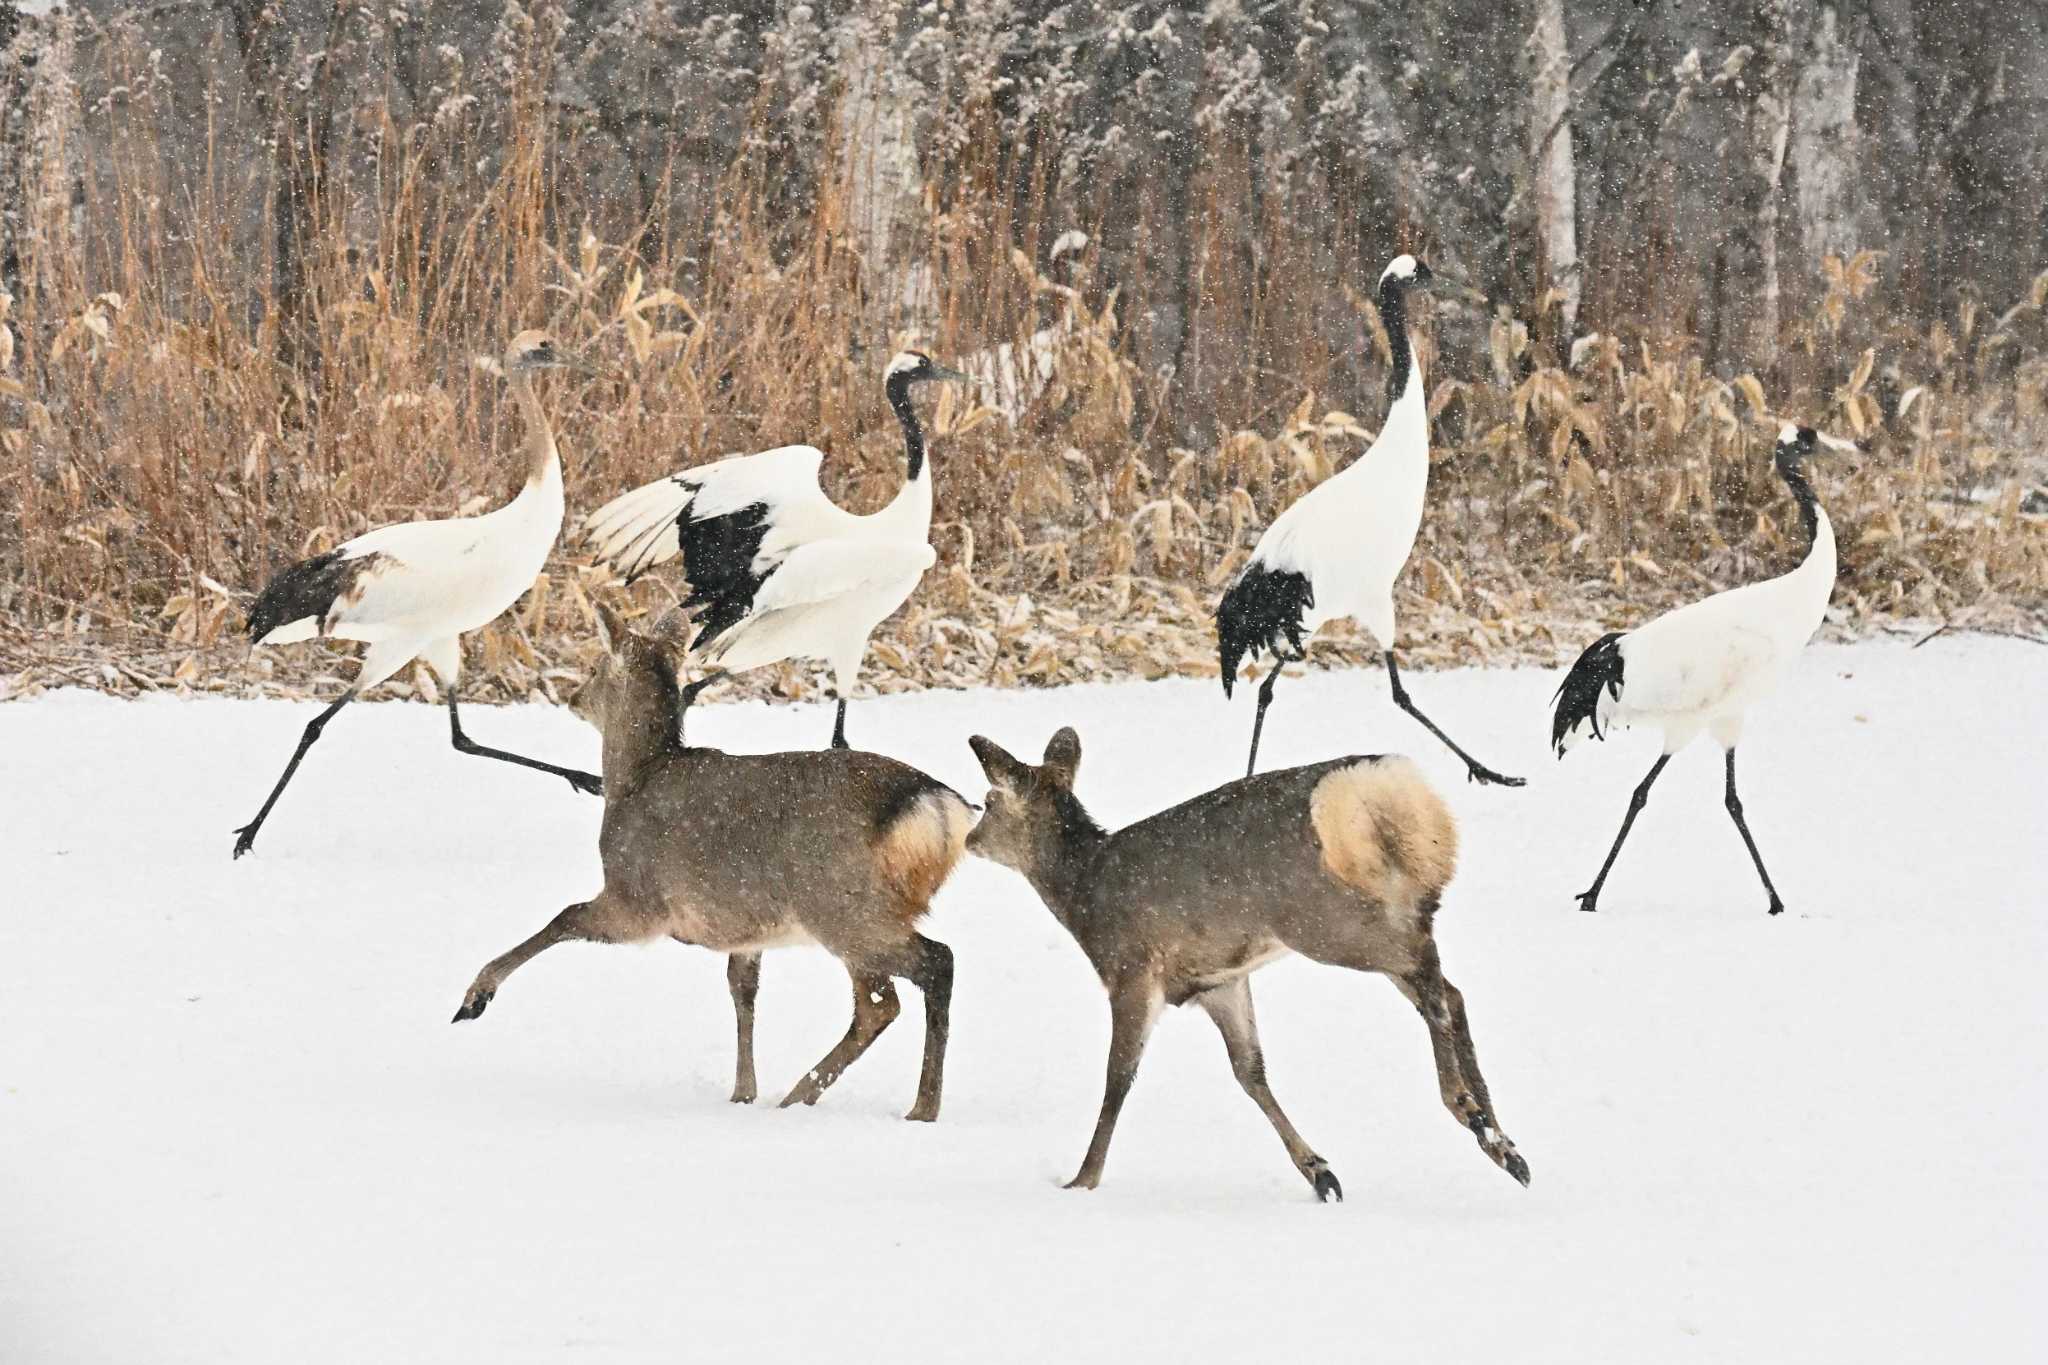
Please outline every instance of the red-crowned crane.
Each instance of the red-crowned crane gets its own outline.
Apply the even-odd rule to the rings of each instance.
[[[1414,705],[1401,681],[1394,651],[1396,635],[1392,586],[1409,556],[1421,525],[1429,470],[1428,419],[1420,371],[1407,328],[1407,303],[1411,290],[1429,287],[1435,278],[1428,265],[1405,253],[1388,264],[1378,283],[1378,306],[1392,352],[1387,419],[1376,440],[1362,456],[1288,507],[1264,533],[1244,569],[1223,595],[1216,612],[1222,683],[1227,697],[1232,693],[1240,661],[1271,651],[1275,664],[1260,686],[1246,775],[1254,771],[1264,719],[1283,663],[1305,658],[1305,641],[1328,621],[1351,617],[1366,627],[1384,653],[1393,700],[1463,760],[1473,781],[1520,787],[1525,779],[1501,775],[1472,758]]]
[[[1611,727],[1652,726],[1663,732],[1662,752],[1633,794],[1619,832],[1591,887],[1577,896],[1582,911],[1596,911],[1599,893],[1653,784],[1672,756],[1705,732],[1725,749],[1725,805],[1748,850],[1769,897],[1768,914],[1777,915],[1785,909],[1746,823],[1736,784],[1736,750],[1747,711],[1775,688],[1820,624],[1836,577],[1837,559],[1833,530],[1804,473],[1804,463],[1821,445],[1854,450],[1854,444],[1787,423],[1775,445],[1775,466],[1797,503],[1810,544],[1800,565],[1780,577],[1731,589],[1674,610],[1634,630],[1606,634],[1586,649],[1568,672],[1556,695],[1552,741],[1559,757],[1588,733],[1598,740]]]
[[[460,752],[514,763],[563,777],[580,792],[603,794],[599,776],[477,744],[463,733],[456,695],[461,662],[460,636],[487,624],[508,609],[534,584],[560,531],[564,513],[563,473],[554,437],[532,382],[536,371],[565,366],[582,368],[562,354],[549,336],[530,329],[513,338],[501,364],[527,424],[524,452],[529,471],[522,489],[507,505],[481,516],[405,523],[379,528],[277,573],[248,612],[248,635],[258,644],[281,644],[323,637],[360,641],[368,644],[351,687],[306,725],[298,746],[255,818],[236,831],[235,858],[248,852],[286,786],[328,722],[357,696],[420,658],[433,670],[446,695],[452,744]]]
[[[692,645],[705,662],[736,672],[792,658],[820,658],[832,668],[837,703],[831,747],[846,748],[846,707],[871,632],[906,601],[936,557],[929,543],[933,494],[924,433],[910,398],[913,385],[932,380],[968,380],[916,349],[896,354],[885,371],[885,392],[904,432],[907,480],[889,504],[871,515],[851,514],[832,502],[818,484],[823,451],[801,444],[688,468],[619,496],[583,520],[580,531],[601,560],[630,580],[680,555],[691,592],[682,605],[705,610]]]

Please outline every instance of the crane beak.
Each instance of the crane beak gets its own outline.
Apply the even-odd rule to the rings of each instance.
[[[720,668],[715,668],[681,688],[681,700],[685,709],[694,702],[698,694],[710,686],[729,676],[727,670]]]
[[[961,371],[934,364],[928,376],[929,379],[959,382],[977,386],[981,383],[977,378]]]
[[[1820,446],[1838,453],[1855,454],[1869,454],[1869,445],[1867,441],[1859,441],[1832,435],[1828,433],[1816,431],[1817,440]]]

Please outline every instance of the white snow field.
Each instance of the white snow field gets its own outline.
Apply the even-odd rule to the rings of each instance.
[[[1469,787],[1456,761],[1390,705],[1380,671],[1320,673],[1282,685],[1267,731],[1269,767],[1356,751],[1415,754],[1461,816],[1466,854],[1438,924],[1447,975],[1462,988],[1500,1119],[1534,1169],[1524,1191],[1439,1106],[1424,1026],[1388,983],[1291,959],[1255,977],[1270,1074],[1282,1104],[1343,1181],[1348,1203],[1316,1205],[1197,1010],[1169,1012],[1154,1036],[1097,1193],[1064,1192],[1096,1117],[1108,1010],[1082,956],[1014,873],[969,859],[926,927],[959,955],[943,1119],[908,1125],[923,1026],[918,1002],[814,1110],[729,1105],[733,1039],[721,957],[682,945],[557,947],[511,978],[480,1021],[448,1022],[478,966],[597,888],[599,803],[548,777],[453,753],[439,708],[365,703],[336,719],[245,861],[228,856],[314,705],[53,695],[0,708],[7,888],[0,910],[0,1361],[29,1362],[846,1360],[2041,1361],[2048,1254],[2044,857],[2048,653],[2019,641],[1944,636],[1916,651],[1889,641],[1813,648],[1753,725],[1742,757],[1747,811],[1790,911],[1774,920],[1722,804],[1719,753],[1703,744],[1672,763],[1593,915],[1575,909],[1655,748],[1652,735],[1620,736],[1556,763],[1544,748],[1555,669],[1412,675],[1416,700],[1483,760],[1532,779],[1525,791]],[[1032,757],[1059,722],[1082,730],[1081,794],[1105,823],[1125,823],[1236,775],[1253,712],[1206,681],[885,697],[852,708],[854,741],[920,764],[978,800],[985,786],[964,740],[979,730]],[[839,1037],[849,1012],[847,979],[819,949],[771,953],[760,1003],[761,1089],[771,1102]],[[708,704],[692,713],[692,739],[738,749],[816,746],[830,729],[824,708]],[[596,764],[596,736],[564,710],[470,708],[473,736],[554,760]]]

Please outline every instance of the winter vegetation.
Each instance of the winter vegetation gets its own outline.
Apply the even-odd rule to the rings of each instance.
[[[1613,1360],[2026,1359],[2043,1269],[2039,708],[2048,576],[2048,9],[1993,0],[1205,0],[386,0],[0,0],[0,814],[15,891],[0,928],[0,1361],[781,1358]]]
[[[894,430],[876,376],[907,342],[992,381],[940,400],[932,427],[937,565],[869,654],[872,684],[1015,682],[1213,670],[1205,615],[1270,518],[1364,449],[1383,417],[1388,352],[1370,284],[1395,250],[1414,249],[1471,286],[1437,296],[1418,326],[1436,465],[1424,535],[1398,589],[1422,661],[1507,653],[1555,660],[1592,624],[1780,569],[1800,553],[1799,518],[1771,472],[1772,433],[1786,417],[1870,443],[1824,490],[1844,539],[1838,626],[1902,617],[2037,630],[2048,572],[2041,442],[2048,433],[2048,18],[1989,0],[1741,3],[1425,4],[855,4],[101,3],[29,10],[0,0],[0,669],[27,685],[70,680],[119,689],[307,681],[339,662],[316,648],[248,665],[231,640],[271,571],[386,521],[495,507],[518,485],[517,422],[491,358],[522,327],[547,327],[600,373],[550,384],[575,514],[675,467],[802,438],[827,448],[826,490],[856,512],[878,508],[901,482]],[[516,614],[472,637],[470,671],[485,694],[548,695],[594,658],[592,604],[611,576],[562,552]],[[753,681],[800,695],[816,675],[790,664]]]

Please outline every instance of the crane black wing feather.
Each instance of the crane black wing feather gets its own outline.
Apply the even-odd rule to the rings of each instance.
[[[1303,651],[1302,635],[1305,614],[1314,604],[1314,588],[1305,574],[1290,570],[1275,570],[1254,560],[1224,594],[1215,613],[1223,688],[1228,696],[1232,691],[1240,662],[1248,656],[1254,660],[1267,650],[1282,658],[1299,658]]]
[[[330,611],[383,556],[374,553],[345,558],[341,548],[290,565],[274,576],[248,611],[247,634],[250,639],[260,641],[279,628],[304,619],[314,619],[323,630]]]
[[[1564,738],[1581,723],[1587,724],[1593,739],[1603,738],[1599,718],[1600,701],[1603,690],[1612,698],[1620,699],[1624,679],[1623,660],[1619,647],[1624,632],[1612,632],[1601,637],[1585,650],[1571,668],[1554,696],[1553,745],[1560,757],[1564,753]]]
[[[700,647],[749,615],[757,592],[778,565],[772,563],[757,569],[754,564],[772,524],[769,503],[757,502],[722,515],[693,520],[686,506],[676,522],[684,563],[684,576],[691,590],[683,604],[686,609],[707,607],[692,648]]]

